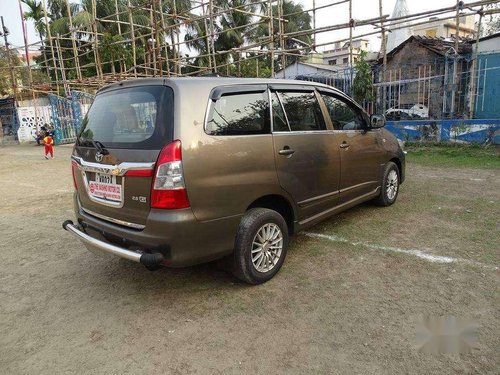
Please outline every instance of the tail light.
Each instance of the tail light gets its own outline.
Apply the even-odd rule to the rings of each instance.
[[[76,175],[78,170],[78,166],[76,162],[74,161],[72,161],[72,174],[74,186],[75,190],[77,190],[77,188]]]
[[[157,161],[152,187],[151,196],[151,207],[162,209],[177,209],[186,208],[190,206],[184,181],[182,165],[181,142],[177,140],[162,148]]]

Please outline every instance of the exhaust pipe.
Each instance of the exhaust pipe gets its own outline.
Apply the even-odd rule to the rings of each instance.
[[[96,251],[100,253],[109,254],[143,264],[147,269],[152,271],[159,269],[165,257],[160,253],[141,253],[122,248],[118,246],[97,239],[90,236],[82,230],[70,220],[65,220],[62,225],[63,229],[72,234],[83,242],[89,250]]]

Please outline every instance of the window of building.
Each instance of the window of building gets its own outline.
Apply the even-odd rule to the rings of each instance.
[[[207,123],[206,130],[208,134],[217,135],[242,135],[265,134],[270,132],[269,109],[267,93],[249,93],[223,96],[213,104],[210,117]]]
[[[345,101],[330,94],[322,93],[321,95],[329,113],[333,126],[335,130],[357,130],[363,128],[363,120],[359,111]]]
[[[282,92],[279,93],[291,131],[311,131],[326,130],[326,124],[318,101],[314,92]]]
[[[346,57],[347,58],[343,58],[343,64],[347,64],[348,62],[348,58]]]
[[[428,29],[425,31],[425,35],[428,37],[436,37],[437,35],[437,29]]]
[[[335,58],[334,60],[330,60],[328,61],[329,65],[336,65],[337,64],[337,60]]]

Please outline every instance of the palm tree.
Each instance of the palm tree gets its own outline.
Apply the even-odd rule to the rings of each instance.
[[[256,8],[252,0],[222,0],[221,7],[219,8],[226,10],[226,12],[220,16],[220,22],[222,29],[216,43],[217,49],[221,51],[241,48],[246,42],[254,38],[252,38],[253,25],[251,25],[253,17],[251,14],[240,12],[233,9],[236,8],[246,11],[244,12],[255,12]],[[238,65],[238,75],[241,75],[240,65],[241,55],[241,50],[236,53],[232,53],[233,62],[237,56]],[[225,58],[226,64],[230,55],[226,53]]]
[[[26,20],[30,19],[34,21],[35,28],[39,36],[42,48],[44,45],[44,39],[46,32],[45,21],[44,23],[45,15],[43,5],[41,1],[33,0],[21,0],[21,2],[27,5],[29,9],[28,11],[24,12],[23,16]]]

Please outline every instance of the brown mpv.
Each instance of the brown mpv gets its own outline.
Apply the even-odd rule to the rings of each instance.
[[[214,78],[154,78],[127,81],[109,85],[99,91],[83,123],[72,154],[72,166],[75,188],[74,201],[77,223],[67,220],[62,226],[83,241],[89,250],[111,254],[141,263],[152,270],[160,266],[181,267],[223,258],[237,277],[246,282],[256,284],[267,281],[278,272],[285,258],[290,234],[311,226],[331,216],[367,200],[386,206],[394,203],[404,178],[405,158],[396,138],[384,128],[384,116],[368,116],[358,104],[337,89],[317,83],[285,80]]]

